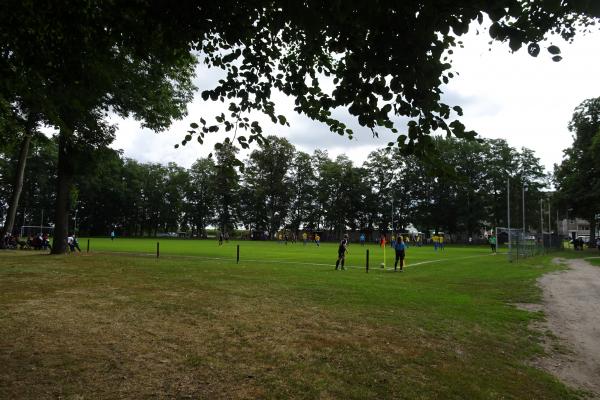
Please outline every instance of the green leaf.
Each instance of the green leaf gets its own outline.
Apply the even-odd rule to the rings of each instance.
[[[561,53],[561,51],[559,47],[554,45],[552,45],[547,48],[548,52],[553,55],[557,55]]]
[[[286,124],[286,120],[285,116],[282,115],[278,115],[277,117],[279,122],[281,125],[285,125]]]
[[[190,125],[191,128],[196,129],[200,126],[196,123],[194,122],[193,121]]]
[[[537,57],[540,51],[540,46],[536,43],[532,43],[528,45],[528,53],[533,57]]]

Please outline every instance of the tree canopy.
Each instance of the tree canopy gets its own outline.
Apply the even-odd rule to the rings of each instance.
[[[404,154],[421,154],[435,147],[430,133],[438,130],[462,139],[476,136],[459,121],[461,107],[441,102],[441,85],[453,78],[452,52],[473,21],[483,22],[486,16],[492,21],[488,32],[493,41],[507,42],[513,52],[524,45],[533,57],[540,53],[540,43],[549,34],[557,34],[570,41],[578,31],[589,29],[600,15],[600,4],[593,0],[419,0],[399,2],[262,0],[176,3],[149,0],[78,2],[59,0],[45,3],[12,0],[0,2],[0,100],[16,110],[15,115],[35,114],[41,122],[59,129],[56,202],[57,234],[64,237],[72,177],[81,168],[74,163],[86,152],[85,147],[99,148],[113,141],[114,129],[107,118],[110,113],[138,118],[143,125],[159,131],[185,114],[185,106],[192,94],[191,79],[196,56],[209,66],[223,69],[227,75],[213,88],[202,92],[202,98],[228,103],[228,113],[194,122],[181,143],[185,144],[194,138],[202,142],[205,134],[223,129],[232,135],[224,140],[226,148],[235,142],[246,149],[252,141],[265,142],[262,129],[253,112],[262,112],[281,125],[289,124],[285,116],[279,113],[272,97],[276,90],[294,99],[295,110],[327,125],[336,134],[352,136],[354,132],[334,116],[333,110],[344,108],[375,135],[382,128],[398,134],[396,144]],[[547,50],[556,62],[560,60],[560,48],[548,45]],[[225,208],[221,213],[224,225],[234,216]],[[394,125],[400,116],[408,120],[406,128]],[[221,179],[228,180],[232,175],[223,168]],[[65,244],[58,240],[55,252],[62,252]]]
[[[597,222],[597,215],[600,211],[600,167],[597,162],[600,158],[600,97],[586,100],[575,109],[569,128],[573,135],[573,145],[564,151],[564,157],[561,163],[555,166],[555,179],[557,191],[557,199],[560,205],[572,210],[572,216],[578,216],[590,221],[590,237],[593,243],[595,236],[595,229]]]
[[[331,114],[337,108],[344,108],[376,136],[378,129],[389,129],[398,134],[396,143],[405,153],[420,152],[431,147],[431,132],[439,130],[458,137],[473,137],[476,133],[469,130],[456,118],[463,114],[460,106],[444,104],[441,100],[441,85],[448,82],[456,72],[452,70],[453,48],[463,45],[459,37],[466,33],[472,21],[483,23],[485,14],[493,22],[488,32],[493,41],[507,42],[513,52],[527,44],[529,54],[536,56],[541,52],[539,43],[552,32],[570,41],[579,29],[585,29],[594,23],[600,14],[598,2],[587,0],[558,1],[548,0],[454,1],[450,0],[394,2],[338,1],[308,1],[247,2],[228,24],[212,23],[209,37],[204,37],[200,49],[207,65],[225,70],[227,75],[215,88],[202,92],[204,100],[229,102],[229,115],[218,115],[214,126],[202,118],[199,124],[194,123],[183,144],[190,140],[196,132],[201,143],[205,134],[223,128],[227,131],[240,127],[249,131],[250,135],[236,137],[242,147],[253,140],[262,140],[262,130],[257,121],[249,121],[247,114],[252,110],[267,114],[274,123],[288,124],[285,116],[279,114],[271,97],[275,90],[294,98],[295,110],[327,125],[334,133],[351,136],[355,133]],[[555,61],[560,61],[560,49],[553,45],[546,48]],[[409,120],[407,127],[396,127],[395,122],[400,116]]]

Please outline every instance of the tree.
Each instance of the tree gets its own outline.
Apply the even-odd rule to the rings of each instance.
[[[316,188],[316,178],[310,155],[304,152],[297,152],[292,163],[291,178],[291,187],[292,197],[290,209],[290,226],[293,232],[299,231],[301,226],[305,229],[314,229],[315,225],[312,217],[315,206]]]
[[[399,134],[395,143],[406,153],[422,154],[433,146],[429,133],[439,130],[458,137],[474,137],[457,118],[463,111],[442,102],[440,86],[454,76],[450,57],[454,47],[462,45],[458,38],[468,31],[471,21],[483,23],[485,14],[493,21],[488,33],[495,41],[508,42],[512,51],[525,45],[532,56],[540,54],[539,42],[551,31],[571,40],[580,27],[590,27],[600,15],[600,7],[596,1],[514,0],[452,2],[447,0],[396,2],[326,2],[311,0],[300,2],[254,0],[246,2],[193,2],[178,4],[141,0],[131,4],[111,1],[75,4],[64,0],[42,3],[8,1],[0,3],[0,97],[19,106],[20,111],[34,110],[42,115],[43,121],[60,130],[56,218],[56,233],[59,238],[66,233],[69,195],[77,148],[83,142],[101,147],[112,139],[112,130],[105,119],[108,110],[124,116],[132,114],[153,129],[160,129],[184,114],[184,105],[190,98],[193,51],[200,55],[208,66],[222,68],[227,74],[216,87],[201,94],[204,99],[229,102],[229,115],[216,116],[217,126],[203,120],[192,124],[182,143],[190,142],[195,134],[201,143],[205,134],[224,127],[244,149],[253,141],[264,142],[261,126],[248,118],[255,110],[266,114],[275,122],[286,125],[286,117],[278,114],[271,96],[276,90],[294,98],[296,110],[326,124],[335,133],[351,136],[355,133],[331,115],[334,109],[344,107],[375,135],[378,129],[389,129]],[[411,120],[400,133],[392,121],[400,115]],[[547,49],[556,61],[560,60],[560,48],[551,45]],[[56,240],[53,252],[63,252],[63,240]],[[238,135],[237,128],[248,130],[250,136]]]
[[[397,172],[394,168],[394,164],[392,160],[390,149],[380,149],[370,153],[366,162],[364,163],[367,173],[369,184],[376,196],[373,203],[373,217],[374,223],[380,231],[386,232],[391,229],[392,187],[394,184],[394,178]]]
[[[186,215],[188,220],[192,226],[192,234],[195,230],[198,237],[206,237],[206,226],[214,220],[216,167],[212,158],[201,158],[194,163],[189,171],[190,177],[190,181],[186,188],[187,210]]]
[[[25,115],[19,115],[19,110],[12,105],[7,103],[5,99],[0,98],[0,113],[1,127],[7,137],[7,141],[19,141],[19,155],[12,184],[12,191],[6,213],[5,222],[0,232],[0,238],[4,238],[7,233],[12,233],[23,186],[27,159],[29,152],[30,144],[36,133],[39,116],[33,113]],[[0,248],[5,244],[0,243]]]
[[[573,134],[573,145],[564,151],[564,158],[560,165],[556,165],[554,174],[559,202],[566,207],[573,209],[573,216],[581,217],[590,221],[590,243],[595,243],[596,217],[600,210],[600,168],[597,163],[600,158],[600,98],[592,98],[584,101],[576,108],[568,128]]]
[[[215,209],[217,216],[217,225],[222,232],[228,232],[235,229],[238,221],[239,187],[239,175],[237,169],[244,165],[235,157],[239,150],[230,143],[226,142],[227,143],[215,145],[216,164],[215,187]]]
[[[35,134],[30,139],[30,143],[27,147],[27,168],[17,168],[23,159],[23,138],[19,136],[13,136],[13,143],[8,142],[0,151],[0,197],[0,204],[7,209],[14,207],[13,223],[11,228],[9,218],[6,218],[5,228],[6,232],[14,232],[18,221],[22,223],[39,225],[43,218],[43,223],[46,224],[53,219],[52,205],[55,199],[54,193],[56,162],[57,158],[56,147],[56,141],[52,140],[41,134]],[[14,192],[16,180],[21,180],[21,190],[20,201],[16,201]],[[12,206],[16,204],[20,204],[19,208]]]
[[[83,145],[103,147],[112,141],[114,130],[106,121],[108,110],[125,117],[131,115],[141,120],[143,125],[158,130],[168,127],[172,118],[180,118],[186,113],[185,106],[190,99],[193,87],[191,80],[195,58],[190,54],[191,42],[190,37],[180,40],[184,34],[171,35],[176,25],[174,20],[169,23],[170,14],[155,14],[161,7],[143,3],[136,7],[115,7],[112,3],[83,4],[79,5],[54,3],[43,5],[19,2],[1,5],[0,44],[1,51],[0,68],[6,80],[0,90],[0,95],[18,99],[21,109],[38,109],[46,122],[59,130],[59,147],[55,238],[52,253],[62,253],[66,249],[63,239],[67,232],[70,195],[79,147]],[[31,96],[33,87],[37,97]],[[166,24],[170,30],[161,29]]]
[[[211,22],[211,37],[205,37],[205,64],[225,70],[227,76],[214,88],[201,93],[204,100],[229,101],[230,114],[216,117],[217,126],[200,119],[201,125],[193,125],[201,140],[205,133],[217,131],[223,126],[226,131],[249,130],[250,137],[236,136],[242,147],[253,140],[262,140],[262,130],[256,121],[250,122],[246,116],[255,110],[264,113],[275,123],[288,124],[285,116],[278,114],[271,96],[276,90],[294,98],[295,110],[327,125],[335,133],[351,136],[355,133],[332,115],[332,110],[343,106],[363,126],[377,134],[377,129],[389,129],[399,134],[395,143],[405,151],[421,153],[432,147],[430,133],[438,130],[457,137],[474,137],[456,117],[462,115],[460,107],[443,104],[440,86],[454,77],[451,58],[454,47],[463,45],[459,38],[469,30],[472,21],[483,23],[485,14],[492,21],[488,34],[494,41],[507,42],[513,52],[526,45],[530,55],[537,56],[541,52],[539,43],[549,33],[558,34],[568,40],[572,39],[580,28],[588,28],[600,15],[600,6],[595,1],[517,0],[483,1],[473,0],[454,2],[445,0],[392,2],[325,2],[311,0],[302,2],[247,2],[242,6],[236,3],[237,13]],[[392,120],[400,116],[410,119],[407,128],[399,133]],[[560,61],[560,49],[553,45],[546,48],[555,61]]]
[[[247,200],[251,200],[252,207],[256,212],[252,213],[255,227],[259,229],[268,231],[271,237],[285,224],[291,200],[290,171],[295,148],[285,139],[272,136],[267,138],[268,142],[263,145],[260,150],[256,150],[251,153],[243,176],[246,196],[250,196]]]

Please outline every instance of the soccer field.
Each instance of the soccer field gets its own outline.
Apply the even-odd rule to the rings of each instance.
[[[392,273],[393,253],[387,248],[387,270],[379,268],[384,252],[376,245],[369,246],[372,269],[365,274],[365,247],[350,245],[346,271],[333,271],[338,244],[309,245],[235,241],[220,246],[214,241],[160,240],[161,258],[155,259],[156,239],[90,239],[91,253],[86,253],[87,238],[79,240],[84,253],[52,257],[38,252],[14,251],[0,253],[0,361],[3,371],[0,380],[0,398],[212,398],[466,399],[512,398],[573,399],[577,395],[546,373],[531,366],[532,358],[541,354],[540,335],[528,326],[542,315],[517,309],[512,304],[540,301],[535,281],[543,273],[559,268],[543,256],[518,264],[507,263],[504,255],[491,256],[487,247],[447,247],[442,253],[429,247],[409,248],[405,273]],[[240,264],[235,262],[237,243],[240,247]]]
[[[319,247],[314,243],[310,242],[305,245],[301,242],[284,244],[278,242],[256,241],[230,241],[219,246],[217,240],[141,239],[120,238],[113,240],[106,238],[90,238],[90,252],[114,252],[155,256],[158,241],[160,256],[196,257],[223,261],[235,260],[237,256],[237,246],[240,245],[240,262],[249,264],[256,263],[265,263],[313,266],[333,267],[337,258],[338,243],[321,243]],[[492,255],[488,246],[448,246],[443,250],[434,251],[433,246],[411,247],[407,251],[405,263],[410,266],[442,262],[446,260],[476,258]],[[369,269],[380,269],[385,257],[385,265],[387,269],[394,267],[394,250],[388,245],[385,250],[377,244],[362,245],[355,243],[348,246],[346,265],[353,269],[366,269],[366,253],[369,249]],[[87,245],[87,238],[80,238],[80,246],[85,253]]]

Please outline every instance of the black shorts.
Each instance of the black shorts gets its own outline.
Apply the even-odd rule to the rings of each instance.
[[[338,258],[344,258],[346,253],[345,250],[339,250],[338,253]]]
[[[403,250],[396,250],[396,259],[404,259],[405,257],[405,251]]]

